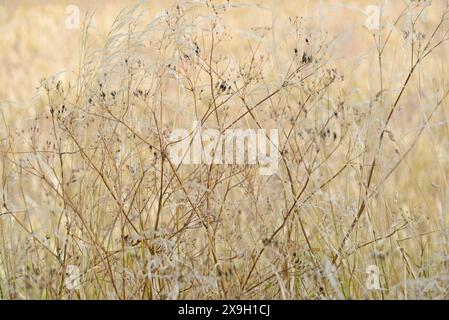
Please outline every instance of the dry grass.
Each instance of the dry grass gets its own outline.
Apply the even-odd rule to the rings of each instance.
[[[312,4],[300,1],[263,1],[244,4],[231,1],[182,1],[172,6],[152,2],[126,6],[121,2],[96,3],[102,10],[84,15],[82,30],[74,31],[63,28],[65,3],[21,2],[3,22],[4,44],[12,49],[0,53],[0,75],[1,125],[0,298],[11,299],[408,299],[448,299],[448,179],[447,69],[448,9],[444,0],[374,3],[382,7],[379,31],[362,27],[368,17],[356,10],[373,2],[327,1]],[[259,175],[258,165],[176,165],[168,155],[173,145],[167,138],[176,127],[190,129],[197,119],[207,128],[274,129],[279,130],[279,172],[272,176]],[[378,272],[380,288],[371,288]],[[79,2],[86,13],[89,3]]]

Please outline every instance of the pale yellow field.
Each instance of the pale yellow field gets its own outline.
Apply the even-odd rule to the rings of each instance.
[[[423,1],[330,0],[316,1],[148,1],[136,7],[136,1],[44,1],[0,1],[0,178],[0,299],[448,299],[449,224],[448,161],[449,136],[447,95],[448,11],[445,0]],[[175,165],[167,155],[173,146],[165,139],[176,127],[190,130],[197,119],[210,129],[278,129],[280,139],[278,172],[271,176],[260,176],[257,165]],[[80,10],[80,28],[72,29],[70,5]]]

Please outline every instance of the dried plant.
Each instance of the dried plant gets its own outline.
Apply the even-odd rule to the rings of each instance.
[[[437,142],[437,131],[431,130],[433,117],[440,114],[448,93],[446,85],[426,72],[435,65],[448,37],[447,6],[426,1],[409,1],[398,16],[390,17],[383,11],[377,28],[370,31],[375,48],[372,58],[374,84],[364,90],[354,90],[349,68],[343,69],[335,54],[337,39],[301,17],[284,18],[280,38],[274,27],[255,27],[244,31],[231,29],[228,16],[237,10],[269,10],[263,6],[205,1],[184,1],[150,19],[142,2],[120,12],[101,47],[89,36],[93,15],[85,16],[77,75],[63,79],[60,74],[42,81],[38,92],[47,109],[21,127],[13,127],[3,120],[1,153],[2,209],[0,217],[0,298],[103,299],[265,299],[447,298],[447,206],[428,195],[422,203],[427,207],[405,206],[395,193],[405,187],[395,177],[408,174],[405,184],[411,183],[418,171],[406,171],[409,154],[423,149],[422,136]],[[204,129],[278,129],[280,142],[275,148],[280,160],[277,174],[270,176],[258,175],[259,165],[175,164],[168,154],[175,143],[167,138],[174,129],[185,128],[191,131],[187,139],[193,144],[196,120]],[[397,120],[420,110],[419,124],[404,129]],[[378,270],[380,290],[366,288],[367,270]],[[443,7],[437,22],[422,21],[423,14],[435,7]],[[438,174],[446,184],[447,165],[442,165]]]

